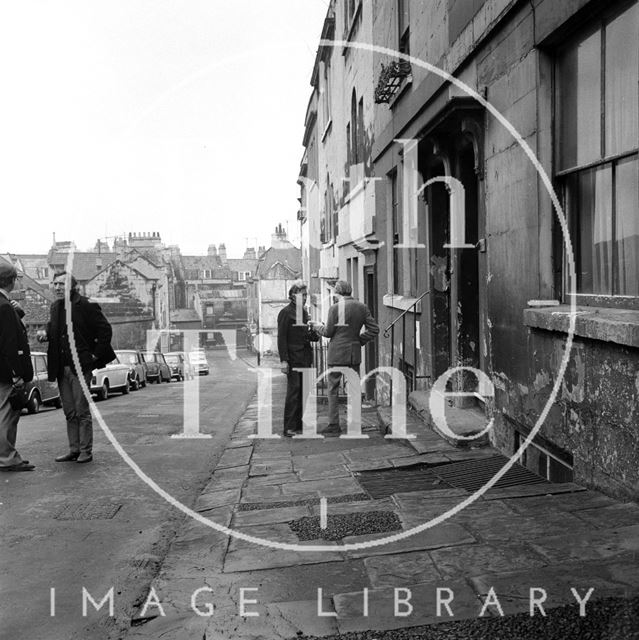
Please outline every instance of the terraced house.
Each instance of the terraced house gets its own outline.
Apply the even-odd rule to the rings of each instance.
[[[315,313],[324,316],[335,279],[347,278],[386,330],[366,357],[363,371],[390,365],[402,371],[411,403],[426,413],[437,379],[450,391],[467,391],[471,395],[448,397],[447,417],[464,425],[475,421],[479,431],[492,416],[491,443],[512,455],[533,432],[532,444],[520,455],[525,466],[554,481],[574,480],[616,495],[636,498],[639,493],[639,133],[639,5],[638,1],[555,0],[333,0],[328,10],[311,82],[312,91],[305,120],[305,152],[300,171],[303,265],[314,296]],[[369,391],[382,403],[389,402],[390,384],[381,376]],[[493,393],[476,393],[478,376],[469,369],[482,370],[492,382]],[[555,192],[564,214],[552,205]]]

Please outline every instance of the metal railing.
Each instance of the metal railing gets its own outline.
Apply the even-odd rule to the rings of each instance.
[[[417,305],[421,302],[423,298],[429,294],[431,290],[427,290],[422,294],[406,309],[386,327],[382,334],[386,338],[390,337],[391,345],[391,366],[395,368],[395,326],[401,319],[402,327],[402,336],[401,361],[397,368],[401,370],[406,380],[408,393],[416,389],[417,380],[430,378],[430,375],[417,375],[418,368],[417,365],[417,333],[419,329],[419,324],[416,312]],[[406,322],[407,314],[413,312],[413,319],[412,323],[413,331],[413,362],[412,366],[407,362],[406,355],[407,336],[406,329]],[[390,389],[390,396],[392,402],[393,392],[393,383],[391,378]]]

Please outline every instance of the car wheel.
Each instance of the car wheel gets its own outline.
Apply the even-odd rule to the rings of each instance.
[[[131,387],[129,378],[127,377],[125,384],[121,391],[123,395],[129,394]]]
[[[155,381],[157,384],[161,384],[162,380],[162,378],[160,374],[158,374],[157,379],[156,377]]]
[[[97,394],[97,398],[102,401],[107,399],[108,398],[109,388],[108,382],[105,380]]]
[[[38,392],[36,390],[32,395],[27,404],[27,410],[29,414],[35,414],[39,412],[41,404],[41,400]]]

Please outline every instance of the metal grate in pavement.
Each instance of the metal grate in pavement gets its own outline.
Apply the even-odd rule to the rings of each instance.
[[[355,475],[357,480],[364,490],[374,499],[379,499],[391,496],[392,494],[405,492],[434,490],[452,488],[450,484],[445,483],[433,473],[432,467],[424,464],[419,464],[414,466],[370,471],[362,471]]]
[[[508,462],[508,458],[499,454],[490,457],[479,459],[472,459],[439,465],[431,470],[444,481],[449,483],[456,488],[461,488],[471,492],[478,490],[487,482]],[[494,488],[501,488],[524,485],[539,484],[550,484],[547,480],[516,462],[494,486]]]
[[[69,504],[65,505],[54,517],[54,519],[63,520],[84,520],[107,519],[112,519],[123,505],[112,503],[89,502],[91,503]]]
[[[380,499],[396,493],[460,488],[470,492],[478,490],[502,468],[509,459],[504,456],[497,454],[491,457],[432,465],[420,464],[414,466],[370,471],[363,471],[356,475],[358,481],[364,490],[374,499]],[[496,488],[535,484],[549,484],[551,483],[516,462],[494,486]]]

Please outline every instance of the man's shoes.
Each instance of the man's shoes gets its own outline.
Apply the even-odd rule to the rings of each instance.
[[[286,437],[292,437],[296,435],[300,435],[303,433],[302,430],[286,430],[283,435]]]
[[[56,463],[57,462],[68,462],[77,461],[80,454],[78,453],[67,453],[69,454],[62,455],[55,458]]]
[[[93,458],[91,454],[84,453],[80,453],[76,460],[77,463],[86,463],[91,462]]]
[[[7,472],[15,472],[32,471],[35,467],[34,465],[30,464],[26,461],[23,461],[19,464],[6,467],[0,467],[0,471]]]

